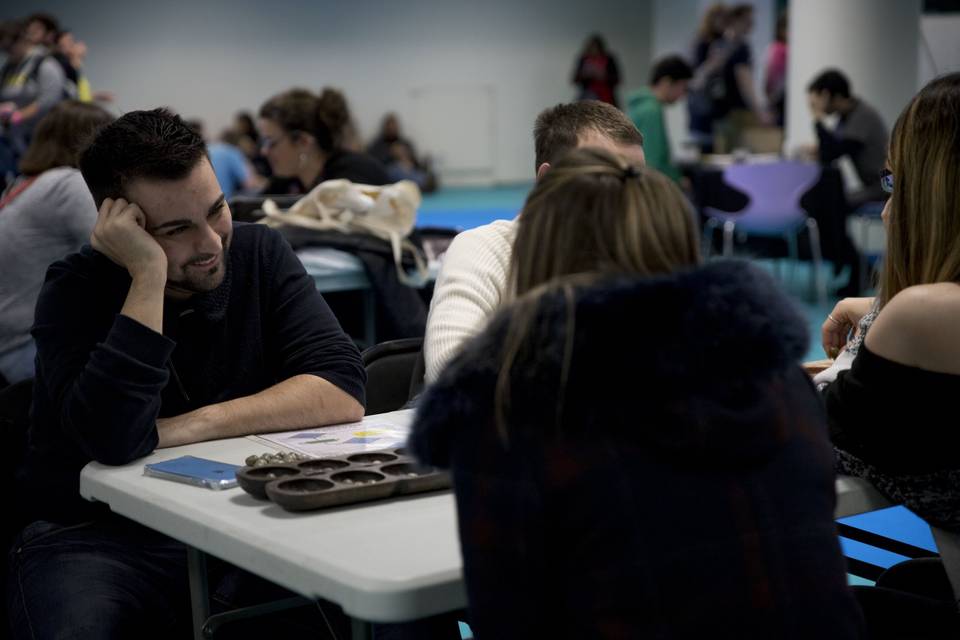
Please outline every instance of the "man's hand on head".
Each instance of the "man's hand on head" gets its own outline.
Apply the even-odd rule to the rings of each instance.
[[[140,207],[121,198],[115,200],[106,198],[100,208],[95,227],[91,236],[91,245],[119,265],[127,269],[133,279],[150,277],[158,279],[159,284],[165,284],[167,269],[167,259],[162,247],[146,230],[146,218]]]

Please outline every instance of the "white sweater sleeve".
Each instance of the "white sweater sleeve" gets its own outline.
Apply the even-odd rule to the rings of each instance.
[[[516,224],[512,221],[499,221],[464,232],[455,237],[446,252],[441,270],[437,279],[428,317],[424,344],[425,380],[428,384],[435,381],[444,367],[456,354],[463,343],[481,331],[503,302],[506,294],[509,267]]]

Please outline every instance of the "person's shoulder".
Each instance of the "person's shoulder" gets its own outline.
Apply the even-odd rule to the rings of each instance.
[[[266,245],[275,248],[285,244],[282,234],[275,229],[265,224],[234,221],[232,228],[233,231],[232,248],[245,249]]]
[[[55,185],[68,185],[72,186],[78,184],[86,186],[83,180],[82,175],[78,169],[71,167],[57,167],[47,170],[38,175],[34,186],[41,187],[51,187]]]
[[[865,119],[885,125],[883,118],[876,107],[866,102],[861,97],[856,97],[857,103],[855,110]]]
[[[644,88],[633,91],[627,95],[627,106],[630,117],[634,117],[637,114],[645,115],[652,112],[659,111],[661,106],[656,97],[649,88]]]
[[[345,151],[341,151],[334,155],[332,159],[334,164],[361,166],[381,166],[380,162],[367,152]]]
[[[499,253],[510,253],[517,231],[517,220],[496,220],[484,225],[464,231],[455,236],[451,244],[451,249],[455,244],[459,249],[468,248],[472,251],[477,250]]]
[[[129,276],[126,270],[112,261],[103,254],[95,250],[89,244],[81,247],[78,251],[66,255],[52,263],[47,270],[45,289],[52,288],[59,290],[66,289],[74,294],[97,292],[106,294],[118,287],[129,285]]]
[[[444,255],[441,271],[441,279],[453,272],[462,273],[462,272],[498,274],[506,273],[512,254],[512,249],[517,227],[515,220],[499,220],[462,232],[455,236]]]
[[[902,364],[945,373],[960,374],[960,325],[955,321],[960,315],[960,284],[943,282],[909,287],[901,291],[886,304],[871,327],[866,339],[868,348],[876,354]]]
[[[344,178],[356,183],[364,183],[376,186],[388,184],[390,181],[385,168],[381,162],[372,156],[364,152],[344,151],[338,151],[328,159],[324,172],[324,180]]]
[[[24,202],[37,203],[42,202],[46,203],[45,208],[50,212],[66,215],[75,215],[76,211],[68,209],[66,205],[75,204],[81,199],[89,202],[90,207],[95,210],[93,198],[79,170],[71,167],[58,167],[42,172],[33,183],[24,193],[22,197]]]
[[[39,61],[37,64],[38,73],[59,76],[57,77],[65,78],[65,72],[64,68],[54,55],[47,53],[39,55]]]

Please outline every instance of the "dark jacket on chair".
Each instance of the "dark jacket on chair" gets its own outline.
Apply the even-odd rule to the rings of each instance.
[[[504,441],[495,424],[495,386],[511,311],[507,309],[465,349],[424,396],[410,443],[425,462],[452,468],[472,625],[480,638],[860,638],[861,616],[847,584],[833,517],[835,502],[833,459],[820,400],[798,363],[807,348],[806,324],[768,276],[743,262],[718,262],[689,272],[654,278],[617,278],[575,291],[575,332],[565,393],[560,393],[567,311],[562,292],[545,296],[536,326],[514,363]]]

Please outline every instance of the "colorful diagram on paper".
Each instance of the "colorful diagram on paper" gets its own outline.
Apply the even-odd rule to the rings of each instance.
[[[302,431],[265,434],[258,437],[274,444],[314,457],[328,457],[403,446],[410,431],[407,427],[387,422],[379,423],[357,423],[319,428]]]

